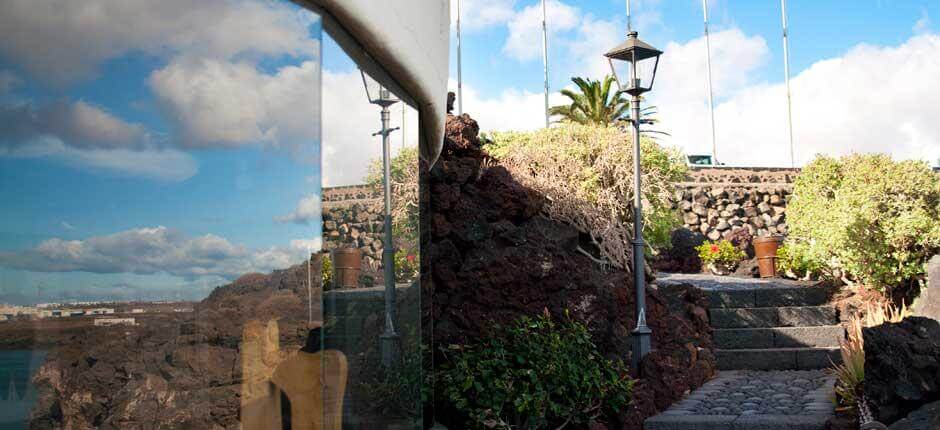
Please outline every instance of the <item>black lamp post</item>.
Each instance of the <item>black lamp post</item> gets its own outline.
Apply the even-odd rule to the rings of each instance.
[[[641,359],[651,351],[651,329],[646,325],[645,280],[645,267],[641,183],[641,160],[640,137],[640,102],[642,94],[651,90],[655,76],[661,51],[638,39],[636,31],[630,31],[627,40],[605,54],[610,64],[612,72],[621,91],[632,96],[632,115],[630,121],[633,127],[634,157],[634,226],[633,254],[634,262],[633,268],[636,292],[636,310],[637,320],[636,327],[633,331],[633,368],[638,372]]]
[[[389,128],[390,112],[388,107],[400,101],[391,94],[389,90],[361,70],[363,82],[369,102],[381,107],[381,118],[382,128],[372,136],[382,135],[383,157],[384,230],[383,252],[382,256],[384,277],[385,319],[385,330],[380,336],[380,347],[383,365],[389,367],[397,362],[399,353],[399,343],[400,337],[395,328],[396,316],[396,291],[394,273],[394,249],[392,233],[390,148],[389,135],[399,127]]]

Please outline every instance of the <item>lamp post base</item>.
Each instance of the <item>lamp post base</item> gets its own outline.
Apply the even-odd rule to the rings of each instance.
[[[632,358],[632,367],[637,376],[640,376],[640,365],[642,360],[651,350],[651,331],[646,325],[638,327],[631,332],[633,349]]]
[[[384,333],[379,336],[379,344],[383,366],[387,369],[389,369],[398,364],[400,357],[400,336],[396,333]]]

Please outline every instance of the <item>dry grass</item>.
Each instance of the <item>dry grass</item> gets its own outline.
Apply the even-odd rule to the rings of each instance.
[[[834,365],[834,372],[837,378],[835,391],[839,405],[837,410],[853,414],[858,414],[858,400],[863,393],[865,372],[865,360],[863,328],[876,326],[886,323],[896,323],[911,315],[906,306],[897,307],[887,303],[875,306],[868,304],[863,312],[856,313],[849,321],[847,337],[841,344],[840,351],[843,363],[838,365]]]

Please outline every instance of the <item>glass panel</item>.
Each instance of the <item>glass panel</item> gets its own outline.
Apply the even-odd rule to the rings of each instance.
[[[320,351],[320,285],[309,256],[320,247],[321,22],[318,16],[286,0],[132,2],[96,0],[46,2],[0,1],[0,270],[0,428],[315,428],[337,403],[325,401],[344,389],[322,373],[336,362]]]
[[[418,220],[418,116],[415,110],[400,101],[388,106],[383,114],[381,103],[371,104],[368,95],[377,98],[380,92],[374,79],[362,79],[359,69],[327,37],[324,60],[323,218],[323,262],[329,261],[331,270],[325,270],[327,290],[323,293],[324,348],[342,352],[346,357],[349,371],[342,415],[343,425],[350,428],[421,428],[421,389],[422,375],[420,311]],[[389,155],[390,191],[386,196],[383,146]],[[383,118],[387,118],[388,140],[382,141]],[[366,85],[375,85],[366,92]]]

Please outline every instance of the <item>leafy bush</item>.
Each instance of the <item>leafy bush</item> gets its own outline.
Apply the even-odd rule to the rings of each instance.
[[[418,242],[419,228],[418,184],[419,180],[419,155],[416,147],[402,149],[390,162],[392,199],[393,232],[396,239],[408,243],[407,247],[416,247]],[[378,158],[371,163],[365,180],[366,184],[381,190],[383,186],[383,168],[382,159]]]
[[[414,280],[417,278],[419,270],[419,264],[417,252],[414,250],[398,250],[394,256],[396,282],[409,282]]]
[[[731,266],[735,265],[746,257],[746,253],[727,240],[721,240],[716,242],[709,241],[704,243],[696,248],[703,263],[716,265]]]
[[[604,414],[622,410],[629,405],[633,381],[628,377],[623,363],[610,361],[600,355],[585,326],[570,319],[556,324],[548,315],[533,319],[525,316],[506,328],[497,327],[493,335],[472,346],[452,346],[447,353],[449,359],[438,380],[449,402],[468,417],[472,428],[529,429],[560,428],[567,424],[584,425]]]
[[[544,194],[548,199],[547,214],[551,218],[567,223],[590,235],[601,251],[601,255],[618,267],[627,268],[631,266],[632,254],[633,190],[633,160],[632,137],[619,128],[565,124],[556,127],[529,132],[493,133],[485,149],[513,174],[520,182]],[[664,148],[645,136],[641,139],[643,183],[644,233],[653,252],[668,246],[670,232],[681,224],[677,212],[670,207],[675,189],[674,183],[684,179],[687,169],[684,158],[678,150]]]
[[[777,266],[778,270],[788,277],[802,279],[811,279],[819,277],[820,274],[825,274],[825,277],[832,277],[831,273],[827,271],[827,267],[811,256],[809,246],[804,243],[798,243],[788,244],[784,244],[777,249]]]
[[[327,291],[333,289],[333,267],[331,258],[329,254],[323,253],[320,259],[321,268],[322,284],[321,284],[324,291]]]
[[[785,266],[819,275],[840,278],[848,282],[859,282],[881,290],[916,286],[926,278],[926,261],[940,250],[940,180],[926,163],[915,161],[894,161],[886,154],[856,154],[837,159],[821,156],[805,167],[795,182],[793,197],[788,207],[789,244],[783,254]]]

